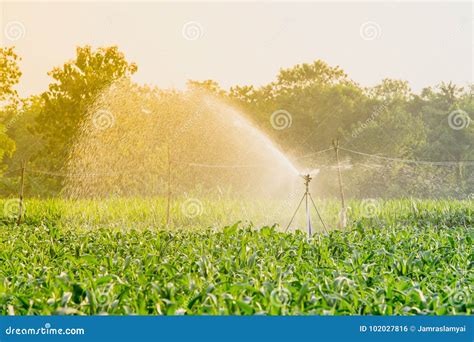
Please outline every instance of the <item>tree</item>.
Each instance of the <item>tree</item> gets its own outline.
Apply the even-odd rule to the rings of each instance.
[[[192,80],[188,80],[187,84],[187,88],[192,91],[193,90],[204,92],[218,96],[224,96],[225,92],[216,81],[211,80],[199,81]]]
[[[14,142],[7,134],[8,125],[12,118],[16,113],[18,102],[18,95],[14,87],[20,81],[21,73],[18,64],[19,58],[14,51],[12,47],[8,48],[0,48],[0,129],[0,161],[2,161],[5,156],[11,156],[15,148]],[[0,167],[1,172],[4,167]]]
[[[444,178],[451,181],[453,186],[449,193],[461,196],[465,193],[473,192],[469,185],[473,175],[472,167],[467,168],[462,161],[474,160],[474,129],[472,122],[474,111],[472,96],[469,91],[450,83],[442,83],[436,87],[424,89],[419,100],[421,107],[420,111],[427,130],[427,143],[419,150],[420,154],[432,160],[456,162],[452,167],[444,167],[441,171],[445,172]]]
[[[9,170],[13,170],[18,169],[23,161],[28,161],[27,169],[36,169],[41,168],[42,161],[34,158],[42,148],[43,142],[37,135],[32,134],[29,128],[34,121],[43,106],[43,102],[40,96],[33,96],[21,100],[21,105],[16,111],[7,121],[7,134],[15,143],[16,149],[12,156],[5,158],[5,162]],[[28,172],[28,180],[25,184],[25,192],[29,195],[42,195],[46,196],[50,195],[55,183],[58,182],[56,178]],[[17,192],[19,187],[19,172],[13,172],[1,180],[0,195],[7,196]]]
[[[19,68],[18,63],[20,59],[14,51],[13,47],[4,48],[0,48],[0,100],[4,105],[6,101],[7,102],[13,102],[17,101],[18,97],[17,91],[13,88],[19,81],[22,74]]]
[[[331,145],[331,141],[339,135],[341,130],[348,129],[358,118],[365,99],[362,89],[355,83],[349,79],[342,69],[330,66],[320,60],[307,64],[302,64],[286,69],[281,69],[275,81],[258,89],[248,86],[231,88],[229,96],[239,102],[242,106],[253,114],[262,129],[266,130],[278,143],[296,156],[318,151],[326,148]],[[275,129],[271,114],[280,112],[287,116],[287,127]]]
[[[276,85],[284,89],[288,89],[303,88],[311,86],[315,84],[326,85],[333,85],[350,81],[342,69],[337,66],[333,68],[321,60],[317,60],[311,64],[300,64],[288,69],[281,69],[277,78]]]
[[[9,138],[7,134],[6,133],[6,129],[4,125],[0,124],[0,162],[6,156],[11,156],[15,149],[15,145],[13,140]],[[4,171],[5,167],[6,166],[0,165],[0,171]]]
[[[33,131],[45,140],[46,144],[43,154],[49,168],[57,169],[64,166],[65,159],[72,144],[77,136],[78,132],[88,113],[88,109],[105,89],[110,86],[116,81],[123,78],[127,78],[137,71],[136,64],[127,62],[124,55],[120,52],[116,46],[94,50],[89,46],[77,48],[75,60],[70,61],[48,73],[55,81],[49,85],[49,90],[42,94],[44,105],[36,119]]]

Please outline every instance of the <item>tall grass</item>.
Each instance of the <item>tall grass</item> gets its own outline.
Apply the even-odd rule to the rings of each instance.
[[[100,200],[30,199],[26,200],[26,210],[24,222],[31,224],[39,224],[44,221],[72,229],[97,228],[103,227],[112,228],[185,228],[189,229],[216,228],[240,222],[244,225],[265,226],[277,225],[278,229],[285,229],[298,203],[298,199],[291,201],[265,200],[250,200],[199,198],[179,198],[172,201],[170,213],[170,225],[166,226],[166,200],[162,198],[110,198]],[[391,225],[404,222],[421,222],[426,225],[472,225],[474,214],[474,201],[442,200],[425,200],[401,199],[399,200],[383,200],[349,201],[348,207],[349,229],[360,224]],[[315,201],[317,206],[330,229],[336,229],[339,222],[340,203],[336,200]],[[0,223],[11,224],[16,220],[16,207],[11,210],[0,210]],[[304,211],[301,207],[295,221],[290,230],[305,229]],[[316,230],[323,228],[313,210],[312,217]],[[0,209],[8,206],[7,199],[0,199]]]
[[[163,199],[116,198],[103,201],[33,200],[26,201],[27,209],[22,225],[17,225],[15,216],[3,214],[0,223],[0,314],[206,314],[217,315],[282,314],[286,315],[303,314],[389,314],[412,315],[472,314],[474,289],[473,260],[473,203],[466,201],[418,201],[414,200],[350,202],[349,225],[344,231],[333,227],[339,210],[337,201],[317,202],[326,220],[331,223],[332,231],[314,235],[310,240],[302,230],[283,234],[281,226],[269,227],[275,222],[269,214],[269,203],[201,200],[202,210],[188,211],[183,206],[189,199],[176,200],[172,206],[172,227],[165,227],[166,204]],[[248,227],[248,223],[225,225],[229,222],[241,221],[245,216],[268,221],[267,225]],[[272,208],[280,208],[283,217],[295,209],[290,207],[284,212],[280,203],[274,202]],[[10,209],[10,202],[2,200],[0,205]]]

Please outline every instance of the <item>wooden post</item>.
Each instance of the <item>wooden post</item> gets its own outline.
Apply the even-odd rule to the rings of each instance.
[[[335,151],[337,164],[338,174],[339,187],[341,200],[342,209],[340,215],[340,224],[339,224],[341,228],[345,228],[347,223],[346,211],[345,198],[343,188],[342,178],[339,159],[339,139],[335,139],[334,141],[333,139],[333,144]]]
[[[168,172],[167,191],[167,200],[166,219],[166,225],[169,226],[170,220],[170,216],[171,196],[171,156],[169,143],[168,142],[167,149],[167,154],[168,168]]]
[[[22,164],[21,171],[20,187],[19,198],[19,211],[17,223],[18,225],[21,224],[22,219],[24,210],[24,206],[23,202],[24,198],[24,184],[26,165],[26,161],[22,161],[21,166]]]

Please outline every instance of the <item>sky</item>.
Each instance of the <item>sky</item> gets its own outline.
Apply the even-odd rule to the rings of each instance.
[[[333,66],[338,65],[354,80],[363,86],[374,86],[386,77],[407,80],[415,92],[425,87],[451,81],[462,86],[473,82],[473,32],[474,16],[471,1],[456,3],[451,1],[439,2],[300,2],[173,2],[97,1],[67,2],[63,1],[7,2],[0,0],[0,42],[2,46],[14,46],[22,59],[20,66],[24,76],[17,88],[22,97],[45,91],[51,79],[46,72],[75,57],[75,46],[90,45],[94,47],[116,45],[124,52],[128,60],[137,63],[139,70],[133,77],[136,82],[183,89],[187,80],[215,80],[226,89],[234,85],[264,85],[274,80],[280,69],[321,59]]]

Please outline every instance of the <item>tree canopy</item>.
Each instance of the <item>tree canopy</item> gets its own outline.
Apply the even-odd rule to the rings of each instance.
[[[334,155],[318,153],[331,146],[333,139],[339,139],[342,146],[348,150],[363,152],[358,154],[343,153],[343,164],[347,166],[345,181],[350,196],[445,196],[463,197],[474,192],[474,148],[474,127],[471,123],[474,111],[472,98],[473,86],[463,87],[450,83],[443,83],[424,89],[418,94],[412,91],[407,80],[384,79],[377,86],[365,88],[353,80],[338,66],[331,66],[320,60],[280,70],[274,81],[262,86],[241,85],[225,90],[214,80],[189,80],[185,91],[137,85],[130,78],[137,70],[137,65],[128,61],[116,46],[94,49],[87,46],[77,48],[76,58],[48,72],[52,80],[46,92],[20,100],[14,87],[20,80],[19,58],[12,48],[0,48],[0,99],[4,105],[1,112],[0,135],[0,157],[3,167],[15,168],[26,157],[40,169],[55,171],[67,168],[67,160],[76,139],[81,136],[85,122],[101,104],[108,104],[115,110],[128,107],[134,109],[120,115],[147,121],[147,114],[154,112],[171,132],[160,131],[159,137],[149,136],[157,145],[150,145],[158,163],[169,163],[166,148],[159,146],[168,144],[189,125],[189,119],[201,110],[190,94],[197,92],[205,92],[243,110],[254,124],[274,140],[281,149],[304,165],[315,165],[323,171],[317,180],[331,192],[337,187],[333,180]],[[62,188],[62,183],[42,175],[42,187],[32,188],[30,192],[46,196],[57,194]],[[285,126],[275,128],[274,114],[283,113],[287,116]],[[139,146],[128,146],[125,154],[137,157],[144,153]],[[182,146],[173,146],[174,153],[189,159],[192,155]],[[120,99],[111,104],[106,95],[121,93]],[[208,150],[195,152],[202,156],[212,152]],[[200,137],[188,132],[194,140]],[[8,193],[8,187],[4,187],[1,193]],[[113,91],[119,85],[121,92]]]
[[[64,164],[67,153],[85,117],[88,107],[92,105],[102,91],[120,79],[129,77],[138,70],[136,64],[128,62],[116,46],[94,50],[89,46],[77,48],[75,59],[66,63],[61,67],[57,67],[48,73],[54,81],[49,85],[49,89],[41,95],[43,105],[36,118],[33,131],[46,141],[44,153],[48,156],[50,167],[59,168]]]

